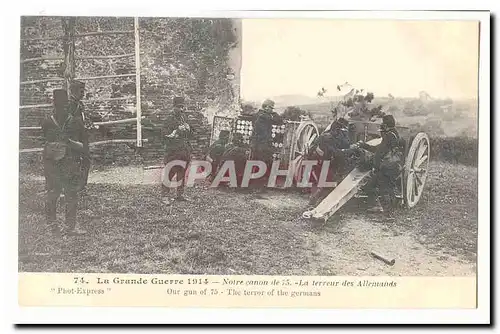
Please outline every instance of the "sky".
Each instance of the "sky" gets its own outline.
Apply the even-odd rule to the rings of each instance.
[[[333,96],[337,84],[348,82],[355,87],[374,92],[375,96],[386,96],[417,97],[422,89],[435,98],[476,98],[478,86],[478,55],[479,25],[474,21],[428,21],[297,19],[244,19],[242,23],[242,61],[240,91],[242,99],[254,101],[280,95],[296,94],[314,96],[324,86]]]

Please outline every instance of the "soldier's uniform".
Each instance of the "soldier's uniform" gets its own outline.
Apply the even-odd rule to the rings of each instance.
[[[318,163],[313,170],[319,179],[322,169],[322,165],[323,161],[330,160],[330,166],[326,180],[330,182],[341,182],[345,176],[351,170],[350,155],[355,151],[351,145],[347,129],[349,124],[345,119],[341,118],[332,123],[329,129],[321,134],[313,144],[309,157],[311,159],[317,159]],[[311,197],[310,201],[310,205],[314,205],[315,203],[326,195],[329,189],[318,188]]]
[[[267,166],[267,170],[266,175],[268,175],[273,162],[273,157],[274,149],[272,145],[272,125],[281,122],[281,116],[274,112],[274,107],[275,103],[271,100],[266,100],[262,105],[262,107],[257,114],[254,124],[254,129],[252,139],[252,159],[264,162]]]
[[[85,130],[85,135],[83,139],[83,146],[87,153],[81,156],[80,163],[81,178],[79,185],[79,191],[83,190],[87,184],[91,163],[89,151],[89,144],[87,132],[89,130],[93,127],[92,123],[89,117],[86,116],[85,112],[85,108],[83,102],[81,101],[84,95],[85,87],[85,83],[79,81],[73,80],[70,85],[69,112],[71,114],[75,117],[79,118],[84,125]]]
[[[219,135],[219,137],[210,147],[207,152],[206,159],[211,163],[212,167],[210,178],[213,179],[217,173],[219,165],[229,139],[229,131],[225,130],[222,130]]]
[[[68,101],[67,90],[54,90],[54,112],[43,120],[42,127],[45,143],[43,154],[44,170],[46,178],[47,193],[45,206],[46,210],[46,217],[54,232],[60,232],[61,228],[58,223],[56,215],[57,207],[57,202],[62,192],[65,194],[65,219],[66,227],[63,232],[80,234],[85,233],[76,227],[76,219],[78,199],[78,192],[81,178],[80,167],[82,152],[84,148],[82,143],[86,135],[83,123],[79,117],[75,117],[68,113]]]
[[[395,127],[395,121],[393,115],[387,115],[383,117],[383,122],[381,126],[382,142],[377,146],[372,146],[365,144],[360,144],[361,147],[375,153],[373,159],[373,175],[371,179],[365,186],[369,201],[373,207],[368,211],[377,211],[381,212],[385,211],[390,215],[395,205],[396,196],[395,198],[396,181],[402,170],[403,154],[403,149],[400,142],[400,137]],[[377,199],[380,195],[380,201]]]
[[[220,160],[219,168],[227,161],[234,161],[237,183],[240,188],[245,168],[249,155],[249,146],[244,143],[243,138],[241,133],[235,133],[231,143],[227,144]]]
[[[185,106],[183,97],[175,97],[173,100],[173,105],[174,109],[173,114],[168,117],[167,118],[162,129],[162,136],[164,144],[165,153],[164,158],[164,164],[177,160],[186,162],[186,168],[191,158],[191,147],[189,141],[191,133],[191,128],[187,122],[187,118],[184,112]],[[170,181],[177,174],[177,181],[181,182],[180,186],[177,187],[176,199],[182,201],[187,199],[183,195],[186,169],[181,166],[175,166],[170,169],[168,177]],[[165,204],[171,204],[167,197],[169,190],[165,185],[162,185],[162,196]]]
[[[351,142],[349,135],[349,122],[343,118],[339,118],[336,123],[333,124],[329,131],[333,139],[328,152],[331,156],[331,165],[334,171],[335,179],[340,182],[353,168],[353,162],[352,155],[356,151]]]

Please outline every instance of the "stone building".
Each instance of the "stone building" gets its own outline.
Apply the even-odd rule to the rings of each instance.
[[[152,130],[152,125],[161,125],[161,121],[171,112],[172,98],[176,95],[183,95],[187,100],[188,118],[194,130],[193,148],[195,156],[201,156],[209,144],[212,118],[216,114],[235,114],[239,112],[239,72],[241,64],[241,26],[239,20],[200,18],[140,18],[141,107],[144,127],[142,137],[147,140],[141,149],[136,149],[134,144],[109,144],[93,146],[92,155],[95,163],[129,163],[136,159],[156,161],[161,157],[161,146],[157,131]],[[134,19],[126,17],[77,17],[76,21],[75,56],[76,60],[75,77],[85,79],[87,90],[84,103],[92,119],[97,122],[103,122],[136,117],[135,56]],[[63,43],[60,37],[64,34],[61,17],[23,17],[21,24],[20,149],[25,149],[41,147],[41,132],[37,128],[45,114],[51,111],[51,93],[53,89],[64,87]],[[136,123],[102,126],[91,132],[91,142],[113,139],[136,139]],[[32,153],[24,153],[21,158],[32,159]],[[117,32],[110,34],[99,34],[102,32]]]

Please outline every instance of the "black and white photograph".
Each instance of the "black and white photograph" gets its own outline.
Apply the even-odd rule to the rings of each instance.
[[[376,20],[283,18],[50,16],[22,16],[20,24],[18,271],[22,273],[96,273],[190,275],[374,276],[476,276],[478,236],[478,114],[480,25],[478,20]]]

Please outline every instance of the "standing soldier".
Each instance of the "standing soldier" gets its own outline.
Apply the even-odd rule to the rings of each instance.
[[[44,168],[47,184],[46,207],[46,216],[50,226],[55,233],[61,232],[56,216],[57,202],[62,191],[64,191],[66,208],[65,213],[65,220],[66,226],[61,231],[65,233],[74,234],[85,234],[76,225],[76,219],[78,199],[78,192],[80,184],[80,164],[81,156],[87,154],[83,145],[86,135],[83,123],[79,117],[76,117],[68,112],[68,96],[66,90],[58,89],[53,92],[54,104],[54,111],[52,115],[46,117],[42,123],[42,127],[45,143],[43,154]]]
[[[372,206],[368,211],[377,212],[385,212],[391,217],[395,203],[395,194],[396,182],[402,170],[403,155],[403,151],[400,144],[400,138],[395,126],[395,118],[391,115],[384,115],[380,130],[382,137],[382,142],[376,146],[371,146],[365,143],[359,143],[359,147],[375,153],[373,160],[373,177],[366,186],[369,202]],[[379,195],[382,202],[378,199]]]
[[[210,147],[206,156],[206,159],[211,163],[212,167],[210,178],[212,181],[217,174],[217,173],[220,162],[229,140],[229,136],[230,132],[227,130],[221,130],[219,136],[219,137]]]
[[[69,112],[74,117],[80,118],[86,130],[92,129],[92,124],[89,118],[85,114],[85,109],[82,101],[81,101],[84,96],[85,90],[85,83],[79,81],[73,80],[70,85]],[[79,186],[79,191],[83,190],[87,184],[91,161],[90,160],[88,137],[86,133],[83,142],[84,150],[88,153],[83,155],[82,154],[80,167],[81,173],[81,178]]]
[[[252,159],[264,162],[267,167],[267,175],[269,174],[273,161],[273,156],[274,150],[272,144],[272,125],[281,122],[281,117],[274,110],[275,102],[268,99],[263,102],[261,110],[257,114],[254,124],[254,129],[252,141]]]
[[[172,180],[173,176],[177,174],[177,181],[181,183],[176,190],[177,194],[175,199],[179,201],[186,201],[187,199],[183,196],[185,179],[185,174],[187,169],[187,165],[191,158],[191,147],[189,141],[191,133],[191,128],[187,122],[187,118],[184,113],[185,109],[184,97],[174,97],[173,102],[173,114],[166,119],[165,124],[162,130],[162,137],[164,140],[164,147],[165,151],[164,162],[166,164],[173,161],[178,160],[182,161],[186,163],[186,168],[179,166],[175,166],[169,170],[169,175],[164,175],[170,180]],[[163,201],[166,205],[170,205],[171,202],[168,197],[169,188],[162,184],[162,195]]]

